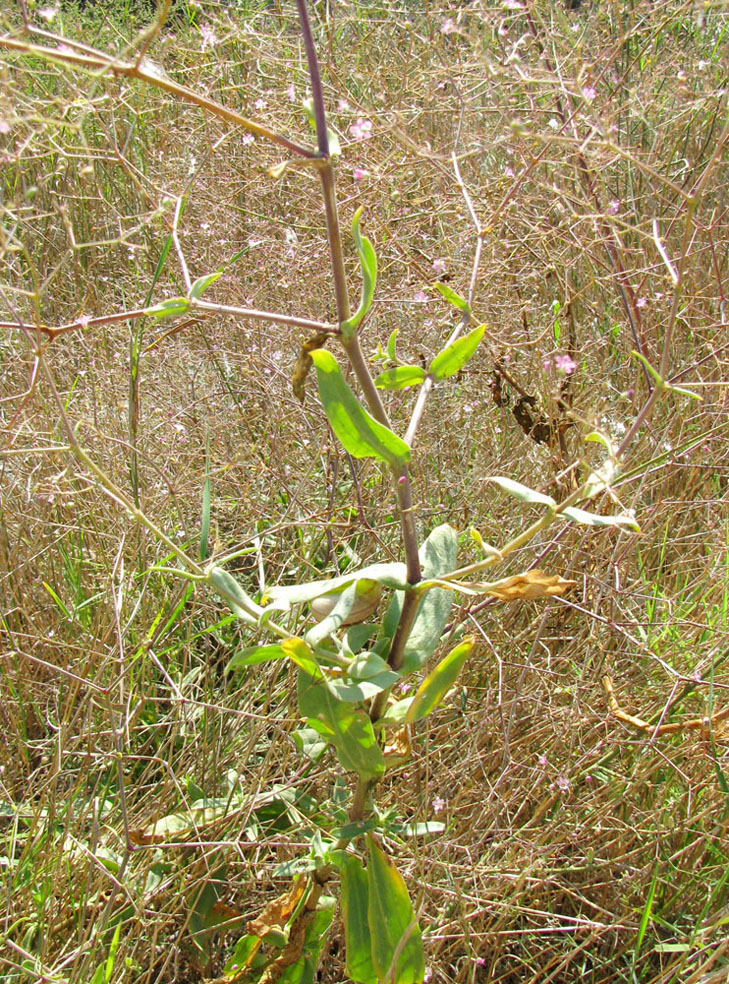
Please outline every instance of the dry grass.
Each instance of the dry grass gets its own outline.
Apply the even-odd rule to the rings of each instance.
[[[466,295],[478,240],[463,186],[483,230],[473,309],[490,327],[488,344],[457,380],[434,391],[418,440],[414,476],[422,531],[447,520],[463,532],[463,562],[476,558],[468,527],[499,546],[533,515],[486,481],[499,473],[562,497],[602,452],[584,437],[596,428],[620,443],[648,397],[635,347],[658,367],[670,332],[666,377],[701,393],[701,403],[668,393],[630,442],[622,476],[594,508],[605,513],[634,508],[642,533],[555,526],[520,552],[510,571],[538,564],[579,582],[567,599],[461,612],[484,644],[443,710],[418,727],[415,756],[381,785],[379,807],[404,822],[445,821],[444,834],[389,841],[421,912],[432,982],[726,982],[728,748],[722,731],[641,732],[611,716],[600,679],[610,673],[620,705],[654,725],[712,715],[729,700],[725,285],[727,281],[725,9],[677,3],[596,4],[573,14],[557,3],[490,4],[483,1],[446,8],[427,4],[317,4],[316,27],[332,121],[344,144],[338,181],[344,226],[359,205],[381,261],[376,307],[364,330],[368,355],[397,328],[400,358],[427,361],[451,333],[453,309],[421,290],[440,276]],[[291,671],[277,664],[227,676],[224,664],[248,635],[216,600],[150,569],[170,559],[165,547],[136,526],[71,454],[48,379],[33,372],[36,335],[3,328],[0,685],[0,862],[5,883],[3,973],[6,980],[91,981],[120,925],[114,982],[198,981],[219,973],[242,924],[209,938],[207,967],[194,944],[200,895],[210,891],[248,919],[285,884],[275,866],[305,854],[311,833],[342,813],[342,790],[331,760],[303,761],[291,737],[298,724]],[[193,278],[210,272],[244,247],[248,252],[209,292],[214,300],[331,321],[334,310],[318,185],[303,169],[273,181],[265,171],[281,154],[159,91],[4,52],[0,95],[2,190],[3,320],[54,325],[134,308],[184,291],[173,250],[158,273],[173,201],[185,197],[180,240]],[[375,466],[349,461],[331,440],[313,389],[300,407],[288,382],[305,331],[214,315],[170,332],[167,322],[124,321],[67,333],[46,347],[57,393],[91,456],[163,529],[197,557],[206,467],[211,479],[213,533],[248,587],[293,581],[399,552],[398,524],[387,483]],[[172,78],[306,142],[306,66],[294,19],[253,2],[238,12],[205,2],[196,27],[175,22],[149,52]],[[179,834],[185,845],[126,849],[125,833],[189,808],[203,794],[218,811]],[[68,9],[50,29],[120,51],[135,21]],[[562,431],[562,443],[540,444],[524,433],[511,410],[526,393]],[[687,242],[687,196],[714,157]],[[344,980],[337,940],[321,967],[321,981]],[[404,430],[413,401],[409,393],[391,397],[391,418]],[[654,220],[666,255],[683,277],[680,303],[656,243]],[[349,128],[359,118],[372,120],[372,138],[358,143]],[[569,355],[577,367],[569,377],[556,371],[556,355]],[[504,405],[495,405],[491,381],[501,368]],[[18,11],[0,16],[5,32],[18,28]]]

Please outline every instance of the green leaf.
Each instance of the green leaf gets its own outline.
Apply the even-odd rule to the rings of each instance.
[[[546,505],[551,509],[556,509],[556,502],[552,497],[529,488],[520,483],[505,477],[499,476],[489,477],[488,481],[492,482],[498,485],[506,492],[522,501],[532,504],[541,504]]]
[[[449,617],[454,593],[447,589],[434,588],[425,593],[421,602],[410,634],[404,650],[404,659],[399,671],[404,675],[422,666],[436,648]],[[420,549],[420,556],[423,579],[427,580],[454,570],[457,565],[458,538],[455,530],[446,523],[433,530]],[[380,635],[390,640],[393,636],[402,611],[403,592],[397,592],[392,601],[383,622]]]
[[[198,299],[208,288],[213,283],[222,276],[224,270],[219,270],[215,272],[201,277],[195,280],[190,289],[189,294],[189,299]]]
[[[422,383],[426,378],[426,374],[425,370],[417,366],[401,366],[384,371],[377,376],[375,380],[375,384],[377,388],[388,390],[398,390],[418,385]]]
[[[330,613],[306,633],[306,642],[312,646],[316,646],[339,629],[351,611],[357,599],[357,592],[358,582],[354,582],[346,587],[337,597],[336,603]]]
[[[368,922],[370,931],[372,964],[379,980],[386,980],[391,984],[420,984],[424,981],[425,966],[424,953],[420,928],[415,918],[405,883],[397,870],[374,840],[371,834],[366,834],[368,860],[367,872],[368,888]]]
[[[412,723],[423,719],[434,710],[453,686],[464,663],[475,647],[476,641],[474,636],[468,636],[450,652],[423,681],[410,705],[405,719],[407,723]]]
[[[278,644],[269,644],[271,645],[254,646],[245,648],[235,653],[228,663],[225,668],[226,673],[236,668],[255,665],[287,657],[286,651]]]
[[[352,855],[348,855],[341,868],[341,903],[345,934],[345,952],[346,962],[345,969],[349,978],[357,984],[378,984],[379,979],[372,964],[371,942],[368,917],[369,894],[367,873],[359,859]]]
[[[382,717],[377,720],[377,726],[401,727],[405,722],[408,709],[415,697],[406,697],[388,705]]]
[[[467,300],[462,297],[445,284],[440,282],[436,282],[431,286],[436,290],[451,304],[459,310],[470,313],[470,306]]]
[[[453,375],[464,367],[474,354],[486,330],[486,325],[480,325],[464,336],[458,339],[439,353],[432,361],[429,368],[429,375],[437,382]]]
[[[309,354],[316,368],[319,392],[330,425],[346,451],[356,458],[374,457],[394,467],[400,467],[411,459],[410,447],[388,428],[377,421],[363,408],[346,382],[334,357],[324,349],[316,349]]]
[[[353,316],[341,324],[342,337],[345,342],[353,336],[358,326],[370,308],[374,294],[377,272],[377,261],[374,249],[369,239],[361,235],[359,225],[362,209],[361,207],[356,212],[353,218],[352,231],[359,258],[362,278],[362,289],[359,307]]]
[[[145,313],[157,319],[176,317],[186,314],[190,309],[190,302],[188,298],[184,297],[178,297],[166,300],[152,307],[146,309]]]
[[[312,674],[302,667],[298,674],[298,695],[300,712],[307,720],[308,724],[334,746],[339,762],[345,770],[354,772],[364,779],[379,778],[384,772],[384,757],[375,737],[371,721],[364,711],[336,698],[319,670]],[[284,646],[295,640],[287,640]]]
[[[263,610],[249,597],[235,578],[221,567],[213,566],[206,571],[206,580],[225,601],[236,616],[250,624],[257,624],[259,617],[263,614]]]
[[[399,329],[395,328],[389,336],[387,344],[387,354],[391,361],[397,362],[396,349],[396,341]]]
[[[407,584],[405,564],[397,562],[369,565],[365,567],[334,578],[323,579],[292,586],[275,586],[267,589],[265,599],[271,599],[274,603],[271,607],[287,610],[292,605],[308,602],[362,579],[370,579],[390,588],[403,589]]]
[[[334,899],[330,896],[321,896],[317,909],[312,919],[306,925],[302,956],[294,963],[288,966],[277,979],[280,984],[315,984],[320,955],[325,943],[334,915]]]
[[[327,134],[330,157],[341,155],[341,147],[339,139],[336,133],[327,126]],[[302,102],[302,107],[312,130],[316,133],[316,121],[314,111],[313,99],[310,97]]]
[[[572,507],[567,507],[561,510],[560,515],[568,518],[580,524],[595,527],[603,527],[626,526],[640,533],[640,527],[634,518],[628,515],[612,516],[602,516],[588,512],[578,508]]]

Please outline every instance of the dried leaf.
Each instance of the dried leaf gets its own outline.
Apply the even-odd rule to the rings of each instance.
[[[305,398],[306,379],[313,363],[309,353],[323,346],[329,337],[330,332],[322,331],[308,339],[302,346],[294,368],[291,380],[294,393],[297,398],[303,405]]]
[[[485,593],[503,601],[531,600],[563,594],[577,583],[577,581],[565,579],[558,575],[547,575],[539,569],[502,579],[489,585]]]
[[[384,749],[384,755],[386,768],[393,768],[403,764],[410,759],[412,751],[410,736],[410,728],[406,726],[398,729],[390,734],[388,734],[388,740]]]
[[[303,878],[299,878],[289,891],[273,900],[256,919],[249,921],[247,928],[248,933],[255,935],[261,938],[265,936],[273,929],[283,930],[288,921],[301,900],[306,889],[307,881]]]

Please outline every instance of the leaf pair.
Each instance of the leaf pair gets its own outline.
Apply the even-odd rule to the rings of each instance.
[[[473,356],[486,331],[486,325],[480,325],[464,336],[459,338],[440,352],[432,361],[427,371],[419,366],[400,366],[383,371],[375,380],[375,384],[379,389],[396,390],[419,385],[429,377],[436,383],[452,376],[463,368]]]
[[[347,973],[356,984],[378,984],[381,980],[393,984],[420,984],[424,980],[425,966],[421,932],[403,879],[371,835],[366,834],[367,868],[354,855],[348,855],[342,867],[342,906],[345,928]]]

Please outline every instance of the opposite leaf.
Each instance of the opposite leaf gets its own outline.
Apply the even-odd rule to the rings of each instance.
[[[355,314],[346,321],[341,323],[342,336],[345,341],[352,337],[358,326],[370,308],[374,294],[377,271],[377,261],[375,251],[369,239],[361,235],[359,225],[362,209],[361,207],[354,215],[352,227],[353,236],[359,257],[362,279],[362,288],[360,304]]]
[[[420,928],[415,917],[405,883],[397,870],[370,834],[366,835],[368,859],[367,871],[368,887],[368,922],[370,931],[372,964],[379,979],[394,984],[422,984],[425,972],[424,953]]]
[[[345,933],[346,955],[346,974],[357,984],[378,984],[378,976],[373,968],[371,952],[371,943],[368,916],[369,894],[367,873],[357,857],[348,854],[341,871],[341,904]]]
[[[409,724],[423,719],[435,709],[455,683],[462,666],[475,647],[476,641],[475,637],[469,635],[441,661],[432,672],[428,675],[419,688],[407,712],[405,720]]]
[[[459,338],[436,356],[431,363],[429,369],[429,375],[437,382],[453,375],[462,369],[474,354],[486,330],[486,325],[481,325],[464,336]]]
[[[400,366],[395,368],[383,371],[376,377],[375,382],[376,387],[380,389],[391,390],[398,390],[419,385],[425,380],[426,376],[425,370],[418,366]]]
[[[394,467],[400,467],[410,460],[411,452],[409,446],[390,430],[372,417],[359,402],[341,374],[336,359],[327,350],[319,349],[310,353],[316,369],[318,386],[323,406],[332,429],[346,450],[355,458],[374,457]]]

